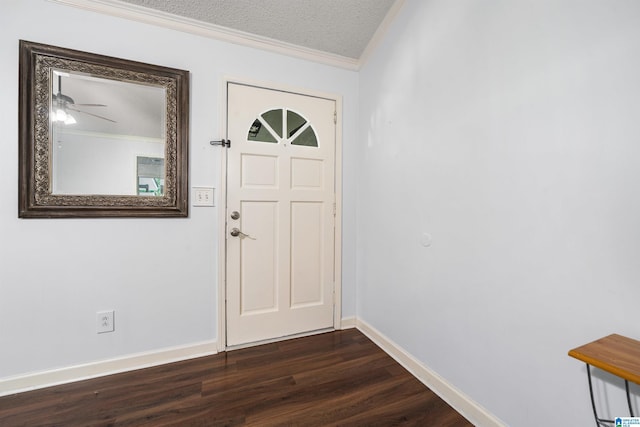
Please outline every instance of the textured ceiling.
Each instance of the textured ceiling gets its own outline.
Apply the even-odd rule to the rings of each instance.
[[[396,0],[124,0],[125,2],[237,30],[312,49],[335,54],[354,59],[359,59],[383,20]]]

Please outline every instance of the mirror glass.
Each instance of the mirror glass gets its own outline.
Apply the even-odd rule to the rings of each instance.
[[[189,71],[182,70],[20,40],[19,103],[20,116],[19,187],[19,216],[23,218],[88,217],[188,217],[188,169]]]
[[[89,75],[52,69],[51,107],[50,118],[52,167],[51,172],[52,194],[101,195],[138,195],[140,158],[164,159],[165,147],[165,123],[164,118],[166,91],[162,87],[110,80]],[[164,162],[161,163],[162,170],[157,169],[158,161],[151,177],[147,176],[143,178],[154,178],[164,181]],[[163,196],[163,190],[158,186],[143,195]],[[148,169],[148,165],[143,164],[142,169]]]

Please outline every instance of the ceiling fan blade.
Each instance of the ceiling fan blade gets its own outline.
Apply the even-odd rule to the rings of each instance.
[[[101,119],[106,120],[113,123],[117,123],[116,121],[102,116],[84,111],[72,108],[69,108],[69,110],[80,113],[85,114]]]
[[[72,105],[76,106],[93,107],[107,107],[107,105],[103,104],[84,103],[75,103]]]

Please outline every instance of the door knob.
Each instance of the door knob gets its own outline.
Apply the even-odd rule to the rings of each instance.
[[[237,211],[233,211],[230,215],[231,219],[236,220],[240,218],[240,213]]]
[[[239,236],[242,238],[248,238],[252,240],[255,240],[255,238],[254,238],[249,235],[245,233],[244,233],[237,228],[232,228],[230,231],[230,235],[234,237],[238,237]]]

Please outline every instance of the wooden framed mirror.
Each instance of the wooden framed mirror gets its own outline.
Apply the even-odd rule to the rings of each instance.
[[[189,71],[180,70],[20,40],[19,87],[19,218],[89,217],[184,217],[188,215],[188,137],[189,115]]]

